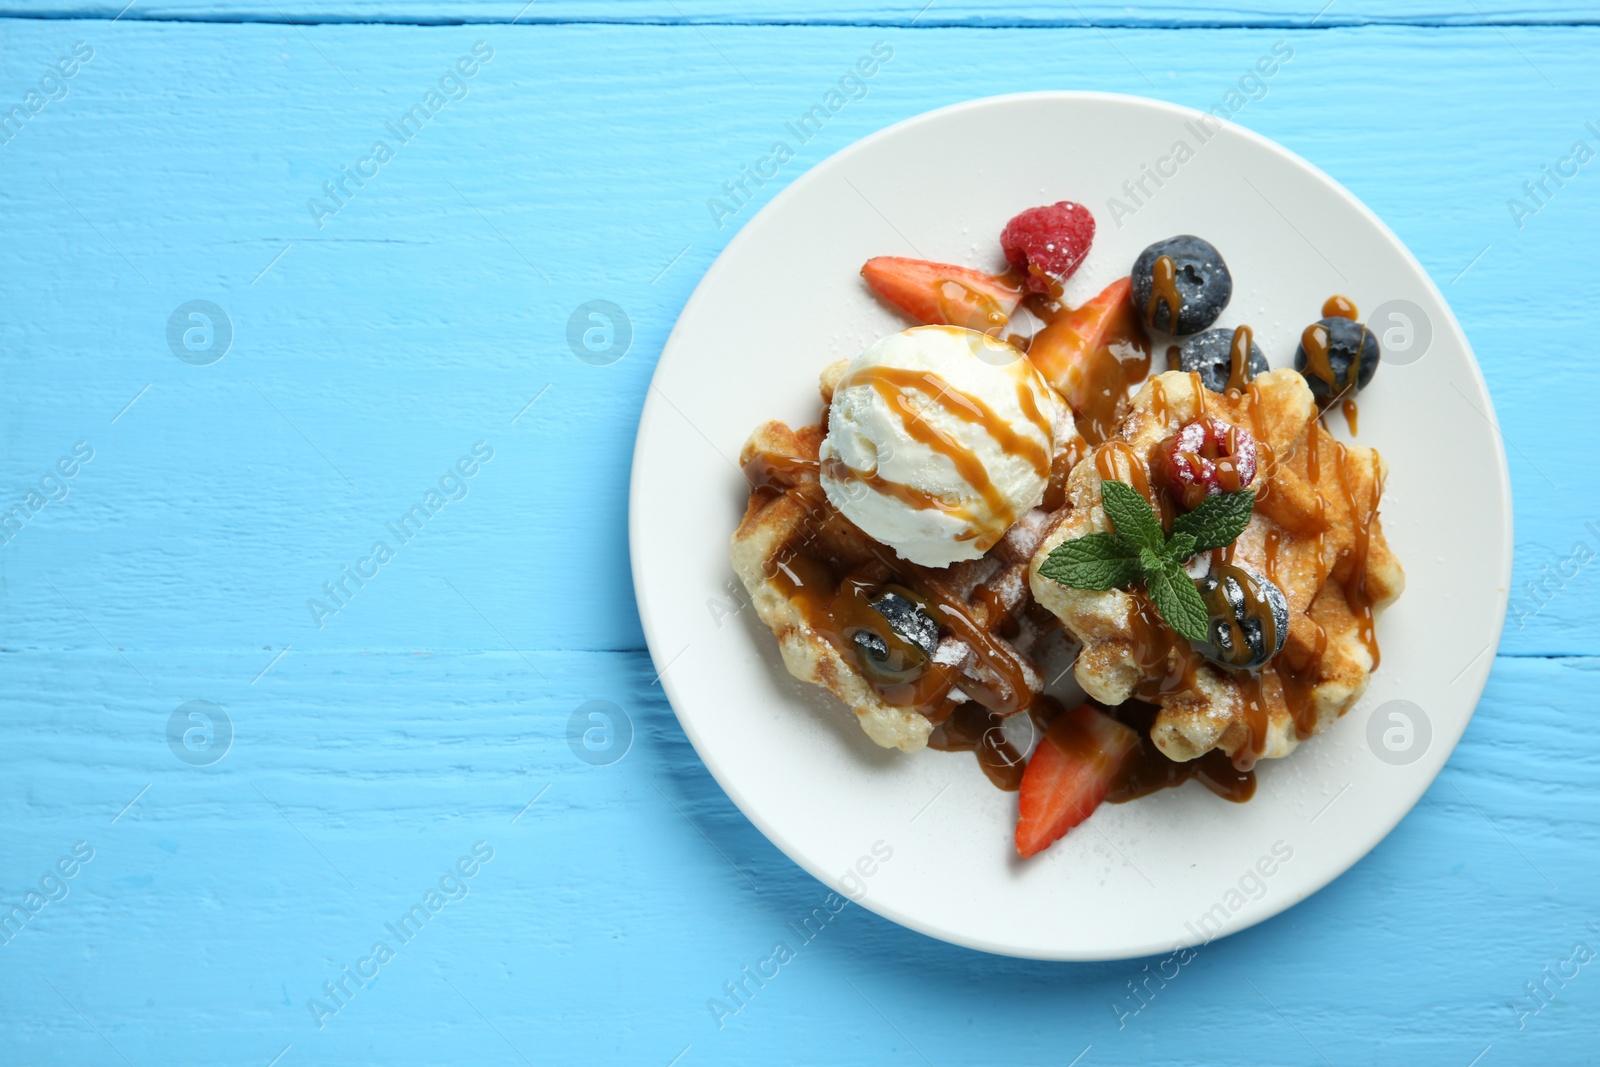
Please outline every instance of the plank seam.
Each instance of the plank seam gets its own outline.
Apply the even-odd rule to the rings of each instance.
[[[0,20],[25,21],[114,21],[185,24],[320,26],[387,26],[421,28],[443,28],[463,26],[613,26],[663,28],[843,28],[923,31],[949,29],[988,31],[1052,29],[1143,30],[1163,32],[1197,30],[1265,30],[1307,32],[1398,28],[1465,30],[1513,28],[1551,30],[1600,27],[1600,17],[1565,21],[1421,19],[1332,21],[1321,25],[1292,21],[1227,22],[1223,21],[1167,22],[1054,20],[993,22],[926,20],[917,25],[889,20],[725,20],[665,19],[455,18],[421,19],[275,17],[264,15],[227,15],[155,16],[132,14],[112,15],[109,10],[92,12],[10,11],[0,9]]]

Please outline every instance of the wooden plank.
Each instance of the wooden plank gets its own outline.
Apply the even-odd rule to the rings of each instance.
[[[1469,26],[1489,22],[1508,25],[1595,24],[1600,14],[1580,0],[1543,0],[1533,4],[1508,0],[1408,0],[1401,4],[1370,0],[1299,3],[1294,0],[1256,0],[1247,4],[1157,4],[1136,6],[1108,1],[1052,4],[943,0],[853,4],[836,1],[808,4],[790,0],[758,0],[742,3],[718,0],[464,0],[444,4],[427,0],[339,0],[335,3],[287,0],[136,0],[122,18],[321,23],[360,22],[434,24],[518,22],[524,24],[588,22],[614,24],[874,25],[923,28],[1182,27],[1230,27],[1321,28],[1370,25]],[[27,0],[8,9],[8,14],[24,17],[112,18],[123,12],[127,0]]]
[[[830,890],[793,866],[741,816],[698,762],[637,653],[465,653],[291,654],[253,687],[254,656],[174,652],[140,659],[153,678],[184,678],[175,690],[225,704],[237,730],[232,752],[209,769],[180,765],[160,735],[170,707],[107,651],[17,653],[6,658],[13,709],[0,753],[0,803],[9,814],[4,890],[16,897],[82,839],[95,855],[8,945],[7,1051],[18,1061],[118,1062],[91,1024],[134,1063],[267,1062],[288,1045],[287,1062],[521,1062],[508,1043],[533,1062],[654,1062],[747,1063],[804,1047],[816,1062],[917,1061],[907,1038],[936,1062],[1068,1061],[1091,1043],[1102,1062],[1188,1063],[1198,1041],[1212,1062],[1314,1063],[1372,1062],[1400,1047],[1421,1062],[1468,1061],[1490,1043],[1509,1062],[1574,1062],[1586,1047],[1600,986],[1575,977],[1519,1029],[1512,1002],[1582,942],[1600,944],[1581,922],[1599,836],[1595,756],[1571,750],[1571,722],[1589,713],[1599,660],[1499,659],[1480,710],[1447,770],[1397,831],[1343,879],[1274,921],[1203,948],[1140,1005],[1128,991],[1162,960],[1070,966],[1014,961],[945,946],[848,906],[804,944],[787,926],[826,904]],[[593,767],[575,759],[565,739],[567,715],[586,699],[612,700],[632,721],[634,745],[617,764]],[[479,840],[494,850],[464,890],[403,945],[387,928]],[[380,940],[396,954],[318,1030],[307,1004]],[[783,940],[796,956],[729,1016],[707,1006]]]

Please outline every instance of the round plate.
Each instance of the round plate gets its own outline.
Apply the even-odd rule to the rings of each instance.
[[[1246,928],[1304,899],[1353,865],[1397,824],[1436,776],[1467,724],[1489,672],[1505,614],[1512,548],[1509,481],[1487,388],[1457,322],[1417,261],[1377,217],[1329,177],[1266,138],[1174,105],[1119,95],[1055,92],[990,98],[931,112],[865,138],[798,179],[746,225],[704,277],[665,345],[640,422],[630,492],[632,570],[645,633],[665,691],[695,748],[731,799],[785,854],[842,895],[915,930],[979,950],[1046,959],[1110,959],[1164,952]],[[1231,805],[1194,783],[1122,805],[1107,805],[1041,856],[1019,862],[1012,844],[1017,798],[990,785],[969,753],[880,751],[834,698],[785,674],[773,636],[756,617],[728,563],[728,542],[748,495],[736,458],[749,432],[768,418],[803,426],[818,419],[820,369],[909,324],[875,299],[857,273],[868,257],[895,254],[1001,270],[998,232],[1017,210],[1064,198],[1085,203],[1099,222],[1093,251],[1066,290],[1075,305],[1126,273],[1146,244],[1177,233],[1200,233],[1222,250],[1236,290],[1219,326],[1249,323],[1273,367],[1291,366],[1299,334],[1333,293],[1351,297],[1385,345],[1385,363],[1360,399],[1359,440],[1385,455],[1391,470],[1381,515],[1409,585],[1378,626],[1383,662],[1357,707],[1284,760],[1262,762],[1254,801]],[[1348,440],[1344,418],[1333,414],[1329,428]]]

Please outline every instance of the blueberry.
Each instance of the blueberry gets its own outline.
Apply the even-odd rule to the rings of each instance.
[[[858,664],[868,679],[881,686],[893,686],[913,682],[924,673],[939,642],[939,626],[912,594],[907,595],[891,590],[884,591],[876,600],[868,602],[882,621],[854,626],[846,630],[846,636],[855,645]]]
[[[906,642],[919,648],[929,657],[933,655],[939,642],[939,628],[933,618],[920,606],[905,596],[889,591],[870,604],[886,621],[891,629]]]
[[[1318,402],[1325,403],[1348,391],[1357,391],[1366,387],[1373,378],[1381,358],[1380,348],[1376,335],[1363,324],[1346,318],[1332,317],[1321,319],[1304,331],[1295,355],[1295,367],[1305,378]],[[1350,379],[1352,366],[1358,368],[1353,390]]]
[[[859,652],[876,663],[882,663],[888,660],[889,650],[886,642],[879,634],[867,629],[859,629],[854,631],[852,638]]]
[[[1279,587],[1260,575],[1239,567],[1224,564],[1215,568],[1197,583],[1210,614],[1209,629],[1211,641],[1200,650],[1208,658],[1227,668],[1240,670],[1260,667],[1280,651],[1286,639],[1290,624],[1287,600]]]
[[[1213,392],[1224,393],[1230,380],[1232,347],[1235,331],[1230,329],[1212,329],[1192,336],[1182,344],[1175,369],[1187,372],[1198,372],[1205,387]],[[1245,375],[1246,380],[1269,370],[1268,363],[1261,350],[1252,340],[1250,344]]]
[[[1193,334],[1212,326],[1232,297],[1232,277],[1220,253],[1209,242],[1191,235],[1180,235],[1151,244],[1137,258],[1132,271],[1132,291],[1135,308],[1147,326],[1177,335]],[[1157,290],[1156,275],[1158,262],[1163,256],[1172,262],[1174,273],[1172,278],[1177,297],[1176,324],[1169,302],[1159,298],[1152,299]]]

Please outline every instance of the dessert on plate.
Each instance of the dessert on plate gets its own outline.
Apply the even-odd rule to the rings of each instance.
[[[1019,351],[984,334],[945,326],[924,326],[887,337],[848,364],[831,364],[822,374],[825,424],[795,430],[774,421],[757,428],[740,455],[752,492],[733,542],[732,560],[762,620],[775,632],[787,667],[796,677],[824,686],[854,711],[868,735],[879,745],[913,751],[927,745],[933,729],[965,705],[1003,718],[1029,708],[1043,689],[1039,645],[1058,625],[1031,602],[1028,569],[1050,514],[1040,505],[1081,443],[1067,407]]]
[[[741,451],[750,496],[730,546],[732,563],[793,676],[824,687],[852,711],[869,737],[884,748],[970,750],[994,784],[1020,793],[1015,845],[1023,857],[1045,849],[1107,800],[1117,803],[1195,778],[1228,800],[1252,796],[1256,760],[1282,757],[1350,710],[1380,662],[1376,620],[1405,584],[1378,514],[1387,468],[1376,451],[1331,436],[1325,414],[1339,406],[1352,436],[1358,427],[1355,394],[1371,382],[1382,355],[1348,298],[1329,298],[1287,365],[1273,370],[1248,325],[1216,327],[1232,296],[1232,274],[1215,246],[1190,234],[1154,242],[1136,257],[1131,272],[1077,308],[1062,303],[1064,283],[1090,253],[1095,220],[1082,205],[1066,201],[1021,212],[1001,232],[1004,273],[895,257],[870,259],[861,272],[875,294],[918,324],[881,338],[854,358],[820,368],[821,419],[813,426],[759,425]],[[1151,375],[1157,351],[1168,368]]]

